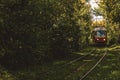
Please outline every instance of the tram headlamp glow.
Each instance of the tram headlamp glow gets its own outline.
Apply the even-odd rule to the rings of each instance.
[[[99,40],[98,38],[97,40]]]
[[[102,39],[105,41],[107,39]]]

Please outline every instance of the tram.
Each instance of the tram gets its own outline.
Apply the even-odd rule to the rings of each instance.
[[[107,43],[107,31],[105,27],[95,27],[92,32],[92,38],[94,43],[98,43],[105,44]]]

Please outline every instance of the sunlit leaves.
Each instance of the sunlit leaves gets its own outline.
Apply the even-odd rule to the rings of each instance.
[[[1,0],[0,3],[0,21],[1,25],[0,34],[0,48],[4,50],[4,54],[2,58],[6,61],[6,64],[10,64],[12,61],[12,64],[16,65],[20,63],[21,63],[21,65],[29,63],[33,62],[32,61],[37,60],[36,56],[35,59],[31,61],[31,59],[35,58],[33,56],[39,55],[40,60],[42,56],[48,56],[50,53],[51,55],[54,53],[59,54],[57,53],[62,54],[70,52],[73,50],[79,50],[81,46],[86,45],[83,43],[87,43],[85,39],[86,36],[86,39],[89,35],[90,30],[89,32],[90,17],[91,19],[90,12],[90,5],[86,4],[84,0],[35,0]],[[10,57],[8,58],[5,57]]]
[[[120,1],[118,0],[100,0],[103,2],[100,3],[101,9],[102,10],[104,10],[102,12],[104,16],[105,20],[106,19],[107,22],[106,25],[107,23],[108,33],[109,31],[108,35],[110,38],[112,43],[113,42],[116,40],[116,42],[119,42],[120,37],[119,39],[120,33],[118,30],[115,29],[119,29],[120,21],[119,16],[120,18],[120,13],[119,15],[120,11]],[[115,40],[112,40],[113,39]]]

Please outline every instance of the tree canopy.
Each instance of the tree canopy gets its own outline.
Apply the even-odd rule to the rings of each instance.
[[[0,51],[0,55],[1,63],[5,64],[13,64],[17,66],[19,65],[30,64],[33,62],[41,62],[42,59],[54,58],[66,56],[66,55],[75,51],[78,51],[87,46],[90,44],[91,34],[92,24],[96,23],[92,21],[91,7],[87,0],[35,0],[1,0],[0,3]],[[109,40],[110,44],[120,43],[120,30],[119,32],[120,24],[119,16],[120,17],[119,11],[120,7],[119,0],[101,0],[100,5],[99,3],[100,8],[99,9],[95,9],[94,11],[96,15],[102,15],[105,19],[104,21],[100,21],[98,22],[106,27],[107,27],[108,35]]]

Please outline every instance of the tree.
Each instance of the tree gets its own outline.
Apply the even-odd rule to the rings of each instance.
[[[58,54],[58,56],[62,54],[62,55],[64,54],[65,56],[65,53],[69,53],[69,52],[78,50],[83,46],[87,44],[86,40],[88,41],[88,36],[90,35],[87,35],[91,32],[89,30],[89,26],[91,19],[89,7],[91,7],[85,3],[85,0],[84,2],[80,0],[74,1],[69,0],[65,1],[62,1],[58,4],[60,4],[60,8],[59,10],[63,9],[61,10],[64,12],[60,13],[60,16],[58,17],[58,21],[55,25],[57,26],[55,27],[53,27],[52,30],[52,35],[51,33],[52,37],[51,39],[52,48],[51,46],[53,53]],[[85,41],[84,39],[83,38],[85,35],[86,39]],[[84,35],[81,35],[83,34],[84,32]],[[86,32],[87,30],[87,34]],[[84,44],[85,42],[86,44]]]
[[[0,49],[3,53],[2,54],[3,57],[1,58],[3,62],[1,63],[5,64],[9,64],[18,66],[23,64],[26,65],[31,63],[35,60],[34,58],[35,54],[33,54],[35,49],[36,49],[37,45],[37,35],[40,29],[39,26],[40,10],[39,9],[38,2],[33,0],[4,0],[6,1],[1,0],[0,3],[0,17],[1,15],[0,22],[1,26],[0,33]],[[33,59],[32,61],[30,60]]]
[[[120,21],[118,18],[120,17],[119,12],[120,11],[119,6],[120,8],[119,0],[102,0],[102,2],[100,6],[102,7],[100,8],[104,11],[101,11],[105,14],[103,14],[107,21],[108,27],[109,25],[108,29],[109,33],[110,43],[118,43],[119,41],[119,37],[120,33],[118,29],[119,29],[119,25]]]
[[[86,31],[89,31],[90,18],[90,11],[86,9],[89,9],[89,6],[85,4],[84,0],[66,0],[68,1],[64,0],[63,1],[59,0],[7,0],[5,1],[1,0],[0,3],[0,17],[1,15],[0,20],[1,25],[0,34],[0,48],[2,53],[1,54],[1,58],[2,63],[9,65],[13,65],[12,64],[17,66],[30,64],[34,62],[38,62],[42,60],[40,59],[45,57],[49,58],[51,56],[64,56],[73,51],[79,50],[82,45],[83,47],[88,39],[89,33],[90,32],[86,33]],[[86,40],[82,38],[86,37]]]

